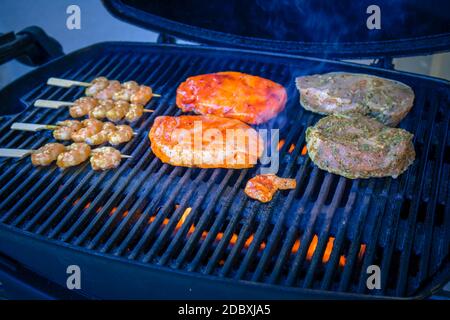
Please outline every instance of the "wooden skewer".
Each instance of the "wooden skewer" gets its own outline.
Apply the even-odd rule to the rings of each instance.
[[[16,122],[11,125],[11,129],[14,130],[29,131],[34,132],[44,130],[53,130],[58,128],[60,126],[54,125],[36,124],[26,123]]]
[[[34,150],[28,149],[16,149],[4,148],[0,148],[0,157],[15,158],[22,158],[31,154],[35,151]]]
[[[29,149],[25,149],[5,148],[0,148],[0,157],[15,158],[23,158],[32,154],[37,150]],[[133,157],[130,155],[121,155],[121,158],[125,158],[128,159]],[[91,153],[96,150],[97,149],[92,149]]]
[[[62,107],[69,107],[74,105],[74,103],[72,102],[62,101],[50,100],[46,100],[38,99],[40,100],[36,100],[34,104],[35,107],[40,107],[47,108],[58,109]]]
[[[36,124],[28,123],[16,122],[11,125],[11,129],[14,130],[26,131],[35,132],[43,130],[54,130],[64,126],[58,124],[54,125]],[[132,135],[138,135],[138,133],[134,131]]]
[[[81,86],[88,87],[92,85],[92,83],[63,79],[59,78],[52,77],[48,79],[47,84],[48,85],[57,86],[62,87],[69,88],[73,86]]]
[[[78,81],[72,80],[68,80],[60,78],[59,78],[52,77],[47,80],[47,85],[57,86],[60,87],[69,88],[73,86],[79,86],[88,87],[92,85],[92,83]],[[152,96],[155,97],[159,98],[162,96],[159,94],[153,93]]]
[[[72,102],[62,101],[50,100],[46,100],[40,99],[35,101],[34,106],[36,107],[47,108],[58,109],[62,107],[69,107],[74,105],[76,103]],[[152,113],[155,111],[151,109],[143,109],[143,112],[148,113]]]

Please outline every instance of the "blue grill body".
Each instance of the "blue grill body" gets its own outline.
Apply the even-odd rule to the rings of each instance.
[[[87,164],[63,171],[56,167],[34,168],[29,160],[3,160],[0,164],[0,252],[54,284],[65,287],[67,265],[78,264],[82,271],[81,295],[92,298],[259,298],[286,299],[309,298],[424,298],[449,281],[450,205],[450,149],[449,126],[450,86],[448,82],[411,74],[328,60],[220,48],[132,43],[102,43],[79,51],[54,61],[17,80],[0,92],[2,117],[0,121],[0,147],[33,149],[53,140],[50,133],[15,132],[9,129],[13,122],[52,123],[69,117],[68,111],[36,108],[32,106],[36,99],[74,100],[84,94],[81,88],[66,89],[46,86],[44,81],[51,76],[88,81],[99,75],[123,81],[132,79],[150,86],[163,97],[152,100],[147,107],[157,110],[152,114],[145,114],[134,127],[138,136],[120,148],[121,153],[133,155],[117,169],[101,173],[92,171]],[[280,138],[285,140],[280,153],[280,175],[297,179],[297,190],[279,192],[271,203],[262,204],[247,198],[243,191],[246,181],[257,172],[258,167],[248,170],[202,169],[173,167],[162,163],[152,154],[147,136],[154,118],[160,115],[179,115],[180,111],[174,104],[177,85],[188,76],[225,70],[236,70],[269,78],[285,86],[289,97],[286,110],[263,128],[280,128]],[[293,79],[301,75],[332,71],[361,72],[398,80],[412,87],[416,95],[413,109],[399,125],[414,134],[414,144],[417,155],[414,164],[397,179],[351,180],[319,170],[301,151],[305,143],[304,130],[321,117],[301,108]],[[382,276],[381,290],[367,290],[367,266],[380,265]],[[182,216],[187,208],[191,208],[189,215]]]

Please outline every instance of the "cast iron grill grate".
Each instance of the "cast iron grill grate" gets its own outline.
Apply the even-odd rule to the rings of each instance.
[[[31,233],[60,244],[126,260],[130,264],[138,262],[204,275],[271,284],[276,286],[384,296],[413,296],[447,277],[449,270],[448,252],[450,223],[449,183],[450,179],[449,88],[441,83],[392,71],[388,76],[411,85],[417,95],[414,108],[400,126],[415,134],[414,141],[417,157],[411,168],[397,179],[350,180],[318,170],[303,152],[305,128],[318,120],[319,116],[300,109],[293,79],[298,75],[327,71],[373,72],[365,68],[310,59],[275,57],[247,53],[238,55],[232,51],[184,50],[177,48],[111,45],[109,49],[90,52],[79,64],[53,70],[51,75],[83,81],[102,75],[122,81],[132,79],[151,86],[164,97],[150,101],[148,108],[156,109],[155,113],[142,117],[133,127],[139,133],[132,141],[120,148],[121,153],[133,155],[116,170],[99,173],[85,165],[62,171],[53,166],[46,168],[33,168],[29,160],[5,160],[0,163],[0,223],[24,234]],[[295,191],[278,193],[273,201],[264,205],[248,199],[243,192],[247,179],[256,173],[256,168],[248,170],[201,169],[174,167],[163,164],[151,153],[147,134],[155,116],[180,114],[174,103],[177,85],[190,75],[225,70],[235,70],[263,76],[287,87],[289,99],[286,111],[263,128],[280,128],[280,175],[297,179],[298,185]],[[27,133],[8,130],[13,121],[50,124],[68,117],[68,112],[35,108],[31,106],[36,99],[73,100],[83,95],[81,88],[61,89],[39,83],[19,100],[27,109],[16,115],[2,117],[0,124],[0,147],[35,148],[52,140],[50,133]],[[381,290],[368,290],[366,286],[367,267],[374,264],[380,266],[382,274]]]

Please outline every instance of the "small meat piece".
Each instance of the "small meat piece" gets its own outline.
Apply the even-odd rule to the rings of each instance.
[[[105,170],[115,168],[119,166],[121,161],[121,153],[114,148],[110,147],[103,147],[92,150],[92,154],[90,160],[91,165],[93,170]]]
[[[344,115],[331,115],[321,119],[314,126],[307,128],[306,133],[307,150],[310,158],[319,168],[351,179],[377,177],[396,177],[405,171],[415,158],[415,153],[412,141],[413,135],[405,130],[386,126],[374,119],[358,114],[346,114]]]
[[[261,174],[263,175],[258,175],[250,179],[247,183],[244,191],[249,197],[260,201],[264,203],[268,202],[272,200],[273,196],[277,190],[281,190],[296,189],[296,180],[287,178],[281,178],[273,174]]]
[[[237,119],[250,124],[258,124],[266,122],[274,117],[284,109],[287,99],[287,94],[284,87],[270,80],[259,77],[238,72],[229,71],[216,73],[200,75],[189,78],[178,86],[176,100],[177,106],[185,112],[192,111],[196,113],[205,115],[212,114],[218,116]]]
[[[114,94],[113,99],[114,100],[130,101],[132,95],[135,91],[139,90],[139,84],[134,81],[129,81],[122,84],[122,88]]]
[[[137,120],[141,117],[142,117],[144,108],[143,107],[142,105],[130,104],[130,107],[125,117],[125,119],[129,122],[133,122]]]
[[[208,168],[249,168],[254,166],[262,154],[264,145],[262,140],[254,129],[239,120],[212,116],[187,116],[161,116],[156,118],[149,134],[152,151],[161,161],[177,166]]]
[[[114,106],[115,107],[107,111],[106,116],[110,121],[116,122],[121,120],[125,117],[129,110],[130,106],[129,102],[123,101],[116,101]]]
[[[89,114],[89,112],[99,104],[98,100],[92,97],[84,97],[77,99],[74,103],[74,105],[69,108],[69,112],[71,116],[71,117],[76,118],[82,117]]]
[[[90,82],[93,84],[87,88],[86,88],[85,92],[86,96],[93,96],[99,92],[107,87],[109,83],[109,80],[105,77],[99,77]]]
[[[89,117],[92,118],[101,119],[99,120],[106,118],[107,114],[108,111],[114,108],[115,105],[113,100],[100,100],[98,105],[92,109],[89,113]]]
[[[133,91],[130,96],[130,102],[134,104],[141,105],[146,105],[151,99],[153,95],[152,89],[148,86],[140,85],[138,89]]]
[[[57,157],[57,165],[61,168],[66,168],[77,165],[85,161],[89,158],[91,151],[90,146],[85,143],[74,143],[66,147],[66,151],[61,153]]]
[[[115,80],[110,80],[106,88],[103,89],[99,91],[94,94],[94,97],[100,100],[104,100],[113,99],[115,93],[121,90],[123,88],[122,87],[119,81]]]
[[[88,138],[98,133],[102,130],[103,126],[103,122],[100,121],[96,119],[90,118],[82,121],[81,123],[83,127],[77,131],[73,132],[71,136],[72,140],[75,142],[85,142],[87,138]]]
[[[326,73],[328,74],[304,76],[296,78],[296,85],[300,92],[300,104],[307,110],[322,114],[338,114],[348,112],[357,112],[367,116],[373,117],[384,124],[390,126],[396,126],[407,114],[412,109],[414,98],[414,92],[410,87],[402,83],[392,80],[364,74],[357,74],[338,72]]]
[[[133,131],[131,127],[127,125],[117,125],[116,127],[115,125],[115,130],[111,131],[108,135],[108,140],[111,145],[116,145],[130,141],[133,137]]]
[[[41,147],[37,150],[31,154],[31,160],[33,165],[36,166],[47,166],[57,159],[58,156],[65,151],[66,147],[62,144],[58,143],[48,143]]]
[[[82,128],[82,125],[80,121],[74,120],[64,120],[66,121],[61,121],[57,123],[58,128],[56,128],[53,132],[53,137],[58,140],[69,140],[73,139],[71,137],[73,133]]]
[[[99,145],[108,142],[109,136],[109,135],[115,131],[116,131],[116,127],[113,123],[109,122],[104,122],[101,131],[87,138],[87,139],[84,141],[90,145]]]

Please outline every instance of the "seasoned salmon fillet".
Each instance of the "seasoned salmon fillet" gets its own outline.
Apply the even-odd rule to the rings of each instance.
[[[274,117],[285,108],[287,98],[287,94],[284,87],[270,80],[255,76],[238,72],[227,71],[215,73],[199,75],[188,78],[185,82],[181,83],[177,90],[176,100],[177,106],[185,112],[193,111],[198,114],[206,115],[210,114],[218,116],[237,119],[250,124],[258,124],[266,122]]]
[[[250,168],[256,164],[263,151],[263,141],[254,129],[239,120],[214,116],[189,115],[177,116],[161,116],[156,118],[149,134],[153,153],[163,162],[176,166],[207,168]]]
[[[336,114],[348,112],[357,112],[374,118],[386,125],[391,126],[396,126],[407,114],[412,109],[414,98],[414,92],[410,87],[397,81],[364,74],[358,74],[338,72],[331,73],[305,76],[296,78],[296,85],[300,92],[300,104],[306,109],[310,111],[322,114]]]
[[[344,115],[330,115],[319,120],[314,126],[307,128],[306,133],[307,150],[310,158],[321,169],[353,179],[357,178],[386,177],[390,176],[395,178],[406,170],[415,158],[415,151],[412,141],[413,135],[405,130],[397,128],[387,127],[376,120],[359,114],[348,114]]]

